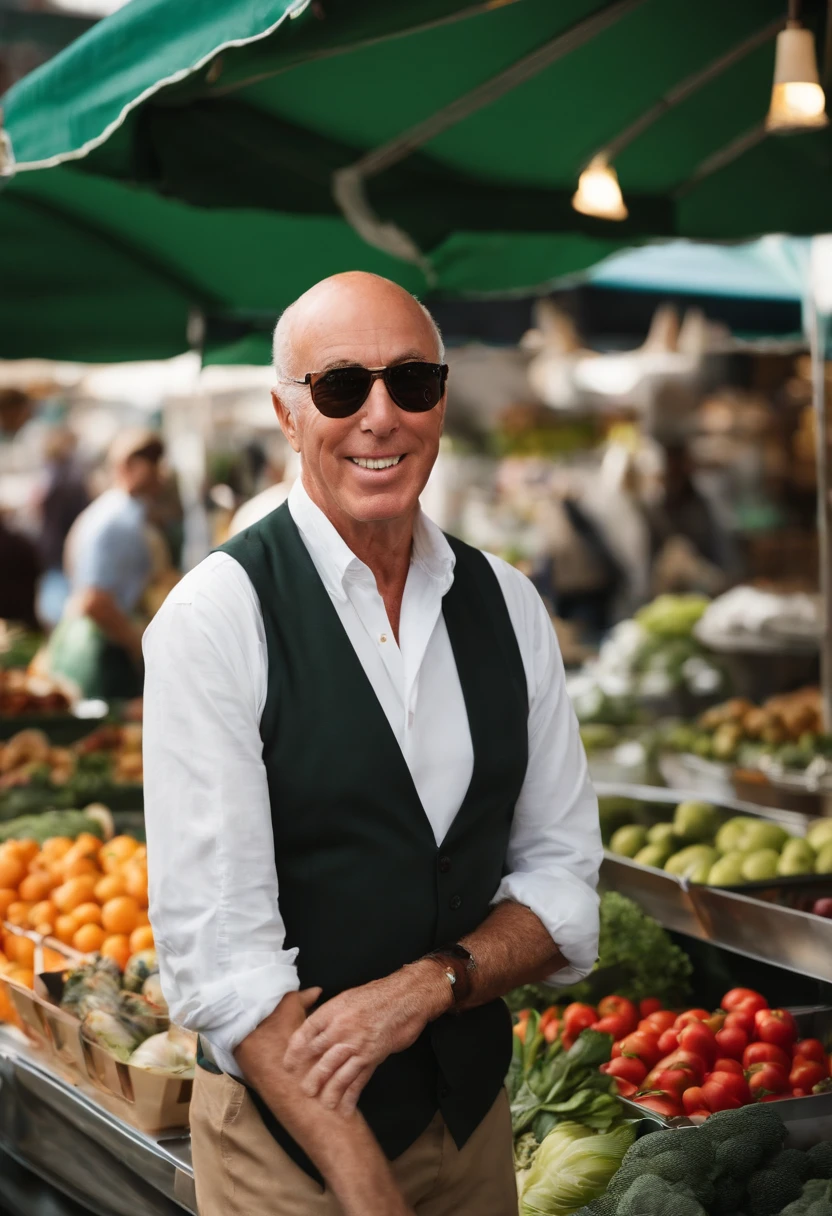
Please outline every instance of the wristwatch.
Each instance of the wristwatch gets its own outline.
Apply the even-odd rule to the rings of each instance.
[[[435,961],[441,965],[451,986],[454,1004],[459,1005],[465,1002],[471,994],[473,983],[473,973],[476,969],[476,962],[471,952],[459,943],[456,943],[427,953],[424,957]]]

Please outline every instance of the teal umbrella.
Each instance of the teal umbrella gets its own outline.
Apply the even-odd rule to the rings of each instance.
[[[10,183],[0,199],[0,352],[126,359],[185,347],[189,316],[225,316],[262,323],[318,277],[353,265],[391,275],[416,292],[452,296],[529,291],[587,267],[622,246],[657,238],[736,241],[774,230],[806,235],[827,228],[832,202],[828,131],[766,139],[763,124],[771,87],[775,35],[785,19],[784,0],[558,0],[224,0],[134,0],[15,87],[4,100]],[[615,163],[630,215],[620,224],[579,215],[570,204],[580,171],[605,148]],[[824,3],[806,0],[803,20],[822,34]],[[58,299],[53,284],[75,284],[74,302]],[[38,248],[37,230],[55,225]],[[7,256],[9,232],[20,247]]]

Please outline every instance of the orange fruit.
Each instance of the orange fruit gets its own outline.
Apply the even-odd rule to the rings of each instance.
[[[96,856],[102,847],[103,843],[100,838],[89,832],[81,832],[77,838],[75,843],[75,847],[83,846],[89,855]]]
[[[6,842],[10,852],[17,854],[24,863],[28,864],[38,853],[40,848],[38,844],[35,840],[27,839],[22,840],[17,840]]]
[[[32,989],[34,985],[34,972],[29,968],[16,966],[8,972],[8,978],[22,986]]]
[[[55,881],[49,873],[44,871],[37,873],[30,873],[21,882],[19,888],[20,899],[35,902],[45,900],[55,885]]]
[[[137,953],[138,951],[153,948],[155,944],[152,929],[149,925],[137,927],[130,936],[129,942],[131,954]]]
[[[47,947],[43,951],[43,970],[46,972],[59,971],[63,971],[67,969],[67,958],[61,953]]]
[[[72,914],[57,915],[54,925],[54,935],[62,942],[66,944],[71,944],[73,938],[79,927]]]
[[[8,908],[12,903],[16,902],[18,898],[17,891],[12,888],[2,888],[0,891],[0,919],[5,919]]]
[[[137,925],[137,928],[148,926],[150,925],[149,915],[147,909],[140,909]]]
[[[62,873],[64,879],[68,879],[84,875],[95,875],[97,879],[101,875],[95,860],[89,857],[76,857],[68,863],[65,857],[60,864]]]
[[[120,896],[107,902],[102,909],[102,924],[109,934],[128,935],[137,927],[138,915],[140,910],[135,899],[130,896]]]
[[[41,874],[50,872],[52,863],[47,855],[41,851],[34,856],[28,863],[28,874]]]
[[[54,926],[52,922],[41,922],[33,926],[36,933],[43,937],[52,936],[53,934]]]
[[[10,960],[21,967],[31,968],[34,962],[35,944],[31,939],[21,936],[13,936],[8,944],[9,956]]]
[[[146,908],[148,904],[148,877],[146,864],[138,862],[130,862],[122,868],[128,894],[136,900],[140,908]]]
[[[121,970],[125,968],[131,954],[128,936],[122,934],[108,936],[100,947],[100,953],[104,956],[112,959],[117,963]]]
[[[88,923],[83,925],[77,930],[72,939],[72,946],[83,953],[93,953],[100,949],[106,938],[106,933],[99,925]]]
[[[58,860],[65,856],[73,846],[73,841],[67,837],[53,837],[45,840],[40,851],[43,855],[50,863]]]
[[[100,925],[102,922],[102,915],[101,908],[97,902],[90,901],[82,904],[75,908],[71,914],[79,927],[85,924],[95,924]]]
[[[78,906],[91,900],[97,880],[94,875],[86,874],[70,878],[52,892],[52,900],[59,911],[65,913],[74,911]]]
[[[31,902],[21,901],[17,901],[10,904],[6,913],[6,920],[13,925],[20,927],[28,927],[28,916],[32,906]]]
[[[57,914],[57,910],[51,900],[42,900],[34,904],[29,913],[29,925],[34,928],[41,924],[46,923],[54,925]]]
[[[138,843],[134,838],[124,835],[114,837],[100,849],[99,860],[100,864],[105,873],[111,873],[132,857],[138,848]]]
[[[126,882],[121,872],[117,871],[100,878],[94,889],[95,898],[101,905],[118,896],[127,894]]]
[[[139,845],[132,856],[132,860],[138,861],[141,860],[146,861],[147,857],[147,849],[146,845]]]
[[[0,850],[0,888],[17,888],[26,875],[27,871],[27,864],[13,852]]]

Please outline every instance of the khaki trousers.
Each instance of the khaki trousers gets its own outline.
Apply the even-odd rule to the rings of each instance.
[[[268,1132],[244,1086],[225,1074],[216,1075],[197,1067],[191,1110],[191,1136],[199,1216],[342,1216],[342,1208],[330,1191],[324,1191],[290,1159]],[[424,1133],[392,1165],[393,1173],[405,1197],[418,1216],[517,1216],[518,1206],[513,1164],[512,1137],[508,1099],[503,1089],[488,1114],[460,1152],[438,1113]]]

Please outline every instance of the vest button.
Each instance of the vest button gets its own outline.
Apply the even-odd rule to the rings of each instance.
[[[455,911],[461,907],[462,903],[462,897],[458,894],[454,894],[451,898],[449,902],[449,906],[450,910]]]
[[[438,862],[438,869],[440,873],[444,874],[449,872],[451,868],[451,861],[450,856],[444,855],[439,857]]]

